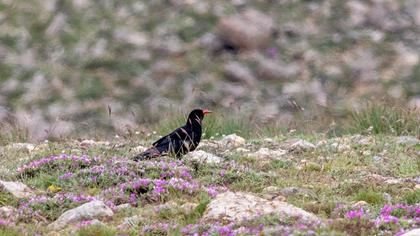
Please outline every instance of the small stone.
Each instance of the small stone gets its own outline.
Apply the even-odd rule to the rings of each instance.
[[[365,201],[359,201],[355,203],[352,205],[352,207],[357,208],[363,207],[368,205],[369,204]]]
[[[387,204],[391,204],[392,200],[392,196],[391,195],[387,193],[383,193],[384,199],[389,203]]]
[[[17,218],[17,209],[13,208],[15,207],[7,206],[4,206],[0,207],[0,218],[5,219],[9,219],[13,221],[15,220],[11,218]]]
[[[280,191],[282,195],[287,196],[293,196],[298,195],[307,197],[310,196],[314,196],[315,194],[310,190],[305,188],[293,187],[285,187]]]
[[[275,186],[271,186],[264,188],[262,192],[263,195],[262,196],[264,199],[271,200],[285,201],[286,199],[285,197],[281,195],[281,190],[279,187]]]
[[[107,146],[111,143],[104,141],[100,141],[88,140],[85,140],[81,141],[79,145],[85,147],[89,146],[93,146],[100,145]]]
[[[400,136],[396,138],[396,142],[397,144],[401,144],[411,146],[415,145],[420,144],[420,140],[413,136]]]
[[[235,151],[239,153],[245,153],[250,152],[250,150],[245,148],[240,147],[235,150]]]
[[[317,147],[313,144],[305,140],[301,139],[291,139],[293,140],[289,140],[281,144],[290,152],[299,152],[312,150],[316,148]]]
[[[187,202],[189,203],[184,203],[180,208],[182,209],[185,214],[189,214],[193,213],[193,212],[196,208],[198,205],[199,204],[195,203]]]
[[[249,157],[262,158],[277,158],[286,154],[288,152],[286,151],[281,149],[275,150],[271,150],[267,148],[260,148],[257,152],[248,154]]]
[[[376,155],[374,156],[373,157],[373,161],[377,163],[380,163],[382,161],[382,157]]]
[[[52,229],[57,230],[61,229],[70,224],[75,223],[82,220],[91,220],[103,217],[109,217],[113,216],[113,211],[101,201],[97,200],[89,202],[75,208],[67,211],[62,214],[59,218],[48,226],[48,227]]]
[[[140,145],[138,146],[137,146],[133,148],[133,152],[137,153],[141,153],[147,150],[148,148],[141,145]]]
[[[11,149],[22,150],[30,152],[34,150],[36,146],[34,144],[28,143],[13,143],[6,146],[7,149]]]
[[[222,158],[207,152],[200,150],[196,151],[194,151],[187,154],[186,157],[187,159],[199,162],[199,163],[214,164],[218,164],[222,162],[223,161]]]
[[[238,147],[244,145],[246,141],[245,140],[245,139],[235,134],[231,134],[226,136],[220,141],[223,146],[232,148],[233,147]]]
[[[132,208],[132,206],[128,203],[124,203],[126,204],[123,204],[116,206],[116,210],[119,211]]]
[[[344,144],[335,142],[335,143],[330,144],[329,147],[336,150],[340,152],[351,150],[351,148],[348,144]]]
[[[414,189],[419,190],[420,190],[420,184],[416,184],[414,188]]]
[[[134,227],[138,226],[139,223],[145,220],[144,216],[136,215],[130,217],[124,218],[123,223],[118,227],[125,228],[130,227]]]
[[[24,184],[20,182],[2,181],[0,179],[0,186],[8,192],[10,193],[17,198],[27,198],[35,195],[33,191],[27,186]]]

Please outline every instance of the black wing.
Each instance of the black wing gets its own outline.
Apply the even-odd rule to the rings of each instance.
[[[189,131],[185,126],[181,127],[176,129],[176,130],[169,134],[161,138],[152,144],[154,146],[153,147],[157,148],[160,152],[168,152],[172,151],[176,153],[178,153],[184,143],[184,141],[191,141],[191,135]]]

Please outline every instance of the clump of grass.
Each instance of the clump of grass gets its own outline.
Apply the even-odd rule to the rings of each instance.
[[[410,109],[400,108],[392,106],[374,104],[371,104],[351,114],[350,126],[349,131],[353,133],[359,133],[368,132],[374,134],[411,135],[417,136],[420,135],[420,111],[417,109]]]
[[[356,194],[355,199],[355,200],[360,201],[364,201],[371,204],[378,205],[385,203],[385,200],[382,193],[373,191],[374,190],[368,189],[370,190],[361,190]]]
[[[0,226],[0,235],[3,236],[16,236],[23,235],[19,232],[14,228],[7,226]]]
[[[29,135],[28,130],[23,127],[20,126],[14,122],[0,122],[0,145],[6,145],[13,142],[25,142],[29,139]]]
[[[404,202],[408,204],[416,204],[420,202],[420,190],[414,190],[416,191],[411,191],[404,194],[403,199]]]
[[[106,226],[100,225],[89,225],[79,229],[77,233],[78,236],[113,236],[117,235],[117,232],[113,229],[110,228]]]

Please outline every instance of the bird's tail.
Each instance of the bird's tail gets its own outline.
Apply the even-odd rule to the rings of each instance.
[[[152,147],[137,155],[133,158],[134,161],[138,161],[147,160],[157,157],[159,157],[161,154],[158,149],[157,149],[154,147]]]

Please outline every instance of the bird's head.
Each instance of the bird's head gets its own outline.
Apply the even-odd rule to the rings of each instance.
[[[200,124],[206,114],[212,113],[213,112],[207,109],[194,109],[194,110],[190,112],[187,122],[191,124],[196,123],[196,122]]]

